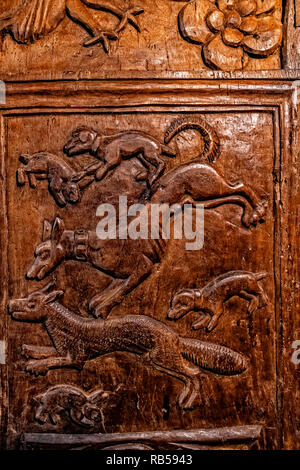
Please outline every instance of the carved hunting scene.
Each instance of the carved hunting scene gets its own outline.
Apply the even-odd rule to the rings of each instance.
[[[1,207],[0,244],[1,261],[0,358],[0,450],[113,450],[112,466],[123,462],[118,451],[179,451],[185,454],[200,450],[300,450],[300,399],[299,232],[300,0],[11,0],[0,0],[0,193]]]
[[[165,302],[165,319],[126,309],[122,314],[123,304],[157,272],[164,261],[171,240],[165,238],[161,224],[156,239],[145,237],[116,239],[109,237],[100,240],[96,231],[79,222],[73,226],[62,214],[52,219],[43,219],[41,241],[32,247],[33,255],[25,273],[27,282],[34,281],[37,289],[29,289],[27,296],[13,298],[8,301],[8,314],[18,322],[41,325],[52,345],[22,343],[21,356],[25,360],[24,371],[36,378],[46,376],[52,371],[71,369],[80,373],[90,361],[100,360],[116,353],[129,354],[150,370],[159,372],[167,381],[177,379],[182,385],[175,400],[179,410],[192,413],[199,405],[203,377],[214,375],[234,378],[245,373],[250,367],[249,357],[208,337],[201,339],[183,335],[175,327],[174,321],[193,314],[192,330],[197,331],[205,328],[206,334],[218,328],[223,316],[227,318],[226,306],[234,297],[246,302],[248,315],[255,317],[269,302],[260,282],[269,274],[264,272],[253,273],[245,270],[228,270],[204,285],[198,281],[196,288],[184,288],[176,292]],[[183,207],[188,203],[195,211],[199,202],[207,214],[219,209],[235,207],[238,215],[237,224],[245,233],[255,231],[268,217],[268,195],[263,192],[258,193],[240,179],[233,184],[228,182],[214,166],[222,157],[222,143],[215,129],[202,117],[193,118],[181,117],[170,121],[161,140],[142,130],[128,130],[103,133],[88,125],[73,128],[60,153],[54,154],[42,149],[33,149],[33,154],[20,154],[16,176],[17,187],[34,197],[41,189],[49,191],[49,204],[61,210],[66,215],[77,207],[89,212],[90,220],[94,218],[86,196],[93,197],[93,204],[112,202],[116,207],[119,196],[126,197],[133,204],[143,203],[147,215],[152,204],[161,207]],[[101,399],[103,393],[99,387],[87,393],[73,386],[60,383],[40,394],[40,406],[35,412],[35,420],[39,425],[58,426],[69,422],[74,426],[103,429],[104,415],[111,398],[116,399],[119,389]],[[63,299],[68,286],[61,282],[57,272],[70,262],[89,266],[89,271],[101,274],[108,280],[105,287],[99,287],[91,297],[85,297],[86,310],[66,307]],[[188,153],[187,144],[194,149],[194,156],[186,161],[176,164],[181,143]],[[87,163],[81,166],[76,163],[84,155]],[[122,186],[118,173],[123,170]],[[113,315],[117,307],[120,312],[118,316]],[[171,169],[166,164],[173,161]]]

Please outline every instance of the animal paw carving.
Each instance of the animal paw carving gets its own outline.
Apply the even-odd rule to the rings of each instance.
[[[252,225],[252,226],[256,226],[258,222],[263,222],[266,212],[267,206],[267,202],[264,201],[260,203],[252,210],[252,212],[245,213],[242,219],[244,225],[248,228]]]
[[[116,32],[112,31],[100,31],[95,34],[93,38],[89,39],[83,43],[84,48],[85,47],[89,47],[98,44],[96,43],[101,43],[105,52],[107,53],[110,52],[110,45],[109,40],[116,40],[120,37],[119,36]]]
[[[40,375],[46,375],[49,369],[45,364],[42,364],[38,361],[33,360],[28,362],[25,368],[25,371],[37,377]]]
[[[23,344],[21,347],[21,355],[26,359],[32,358],[31,351],[31,347],[29,345]]]
[[[252,223],[254,224],[256,223],[264,220],[264,218],[267,208],[268,205],[266,200],[263,200],[255,209],[253,212],[252,217]]]
[[[118,27],[118,31],[120,31],[129,23],[133,26],[134,26],[137,31],[140,32],[140,27],[138,21],[135,17],[145,11],[141,8],[134,8],[127,10],[123,15],[120,22],[120,23]]]
[[[211,317],[207,314],[204,314],[204,313],[200,315],[199,318],[192,323],[192,329],[194,330],[198,330],[208,326]]]
[[[103,302],[99,302],[98,297],[96,296],[90,301],[89,306],[89,310],[92,315],[96,318],[107,318],[112,308],[116,303],[115,301],[114,304]]]

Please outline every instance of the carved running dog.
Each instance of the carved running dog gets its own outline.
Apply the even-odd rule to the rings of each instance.
[[[151,204],[183,205],[189,203],[195,206],[200,203],[207,209],[213,208],[226,204],[233,204],[242,207],[241,221],[245,227],[255,226],[258,222],[263,221],[266,209],[266,201],[245,184],[229,185],[216,170],[209,165],[198,162],[203,158],[213,161],[218,156],[219,146],[217,137],[206,123],[194,123],[178,121],[171,127],[165,138],[167,142],[185,129],[196,128],[203,134],[204,147],[194,161],[177,166],[154,182],[163,167],[155,166],[158,148],[154,140],[149,143],[144,134],[136,133],[131,144],[127,134],[118,134],[107,139],[107,146],[97,143],[97,136],[88,129],[73,135],[66,149],[70,155],[85,152],[106,152],[111,144],[113,147],[112,158],[117,157],[114,164],[122,164],[122,138],[126,136],[125,143],[132,146],[127,148],[129,156],[138,156],[136,152],[145,153],[139,139],[149,144],[152,152],[152,163],[155,168],[154,173],[149,169],[141,177],[147,190],[142,189],[141,198],[133,202],[145,201],[147,211]],[[79,226],[67,231],[62,219],[56,218],[43,241],[36,247],[33,261],[27,272],[27,278],[40,280],[44,278],[62,262],[70,259],[85,262],[112,278],[110,285],[91,299],[89,309],[97,317],[107,317],[114,306],[121,303],[125,296],[134,289],[150,275],[155,264],[160,263],[165,253],[166,241],[161,237],[156,240],[150,238],[137,240],[99,239],[94,232]],[[123,179],[124,185],[123,195],[136,197],[136,175],[129,171]],[[118,173],[111,172],[110,184],[117,196],[121,195]],[[149,189],[144,181],[148,178],[153,184]],[[109,164],[104,166],[106,172],[110,168]],[[143,199],[146,190],[150,196]],[[50,226],[50,222],[44,222]],[[135,162],[131,160],[133,166]]]
[[[84,152],[88,152],[93,155],[103,163],[96,172],[96,180],[100,181],[113,169],[120,164],[123,159],[138,157],[147,168],[152,167],[151,176],[149,180],[150,186],[162,174],[165,169],[165,162],[161,157],[162,153],[169,157],[176,157],[175,151],[144,132],[131,130],[108,136],[102,135],[90,128],[84,127],[79,127],[73,131],[64,149],[68,156],[73,156],[78,155]]]
[[[100,181],[113,169],[121,163],[122,159],[126,159],[135,157],[139,158],[145,167],[150,169],[149,185],[151,186],[164,172],[166,166],[162,156],[163,154],[169,157],[176,157],[176,152],[166,144],[169,144],[176,135],[184,131],[191,129],[197,130],[203,138],[204,143],[204,147],[196,158],[196,160],[202,158],[212,162],[216,159],[219,153],[219,141],[218,137],[212,128],[202,119],[198,118],[197,122],[192,122],[184,120],[175,120],[167,130],[165,134],[165,144],[160,142],[155,138],[144,132],[133,130],[123,131],[117,134],[109,135],[104,135],[88,127],[80,127],[73,130],[69,139],[64,148],[67,155],[71,157],[87,152],[103,162],[96,173],[96,179]]]
[[[56,301],[65,293],[55,289],[54,284],[49,284],[43,288],[30,294],[27,298],[16,299],[9,301],[8,310],[13,319],[20,321],[42,323],[53,343],[53,347],[48,348],[30,345],[23,345],[23,355],[31,358],[26,367],[26,371],[36,375],[45,375],[51,369],[67,367],[81,370],[87,361],[117,351],[129,352],[139,356],[141,361],[145,364],[184,383],[184,388],[178,400],[179,406],[185,409],[191,408],[199,390],[199,377],[201,371],[209,371],[218,374],[233,375],[242,373],[247,367],[247,361],[245,357],[234,351],[223,346],[179,336],[173,329],[161,322],[147,316],[139,315],[131,315],[107,320],[82,318]]]
[[[63,261],[70,259],[87,262],[97,269],[112,276],[112,282],[106,289],[94,297],[90,303],[90,309],[95,315],[106,317],[114,306],[122,302],[124,296],[150,275],[155,264],[160,262],[165,254],[166,240],[139,239],[135,240],[128,239],[124,240],[100,240],[96,235],[95,231],[89,231],[82,228],[75,230],[65,230],[64,222],[60,218],[56,218],[52,226],[51,234],[46,238],[36,247],[33,261],[27,273],[27,278],[42,280]],[[201,202],[206,209],[217,207],[226,204],[235,204],[243,207],[242,222],[247,228],[263,220],[266,208],[264,202],[260,200],[251,189],[242,184],[233,187],[228,185],[216,171],[208,165],[195,163],[175,168],[160,179],[160,184],[154,190],[150,202],[161,204],[165,203],[169,205]]]
[[[201,289],[184,289],[176,293],[172,299],[170,308],[166,317],[171,320],[177,320],[191,312],[198,311],[203,313],[192,325],[192,328],[196,330],[205,327],[207,332],[212,331],[217,325],[221,316],[224,312],[224,303],[232,297],[237,296],[248,301],[248,306],[247,310],[249,314],[254,313],[257,309],[267,305],[267,299],[263,290],[257,282],[266,277],[267,273],[263,272],[259,273],[254,273],[243,271],[231,271],[219,276],[218,276]]]

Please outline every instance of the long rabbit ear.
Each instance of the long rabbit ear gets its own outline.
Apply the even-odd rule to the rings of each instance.
[[[46,220],[44,220],[43,225],[43,232],[42,241],[46,241],[50,239],[52,228],[52,226],[50,222]]]

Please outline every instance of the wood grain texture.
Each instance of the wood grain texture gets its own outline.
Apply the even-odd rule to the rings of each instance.
[[[47,162],[48,155],[58,155],[65,165],[76,166],[77,173],[95,162],[95,157],[84,153],[71,158],[62,152],[70,136],[78,126],[103,130],[104,134],[114,136],[118,132],[134,129],[161,142],[173,121],[206,122],[218,137],[220,150],[216,162],[210,163],[204,158],[202,173],[208,167],[234,183],[249,184],[259,197],[266,195],[268,202],[263,222],[250,229],[241,223],[242,208],[234,202],[205,210],[205,247],[200,253],[185,252],[183,240],[170,240],[165,256],[151,275],[124,298],[108,317],[118,321],[130,314],[153,318],[181,336],[227,347],[248,359],[250,365],[242,374],[230,377],[203,372],[191,410],[182,413],[175,403],[182,390],[182,383],[159,372],[155,372],[127,353],[115,353],[87,362],[81,372],[74,369],[52,369],[44,376],[29,375],[25,369],[29,362],[20,355],[21,344],[34,344],[43,348],[37,351],[41,361],[52,343],[40,324],[17,321],[3,314],[4,330],[7,321],[8,359],[11,388],[7,446],[11,448],[19,447],[23,433],[79,432],[84,415],[63,411],[59,425],[47,420],[43,423],[35,419],[39,404],[35,397],[50,393],[51,387],[68,386],[86,400],[99,389],[115,398],[109,408],[104,402],[103,415],[98,424],[86,428],[89,435],[95,428],[110,433],[148,432],[157,430],[189,429],[256,424],[265,427],[267,448],[297,446],[296,421],[284,419],[287,399],[293,410],[297,408],[294,392],[282,386],[289,381],[293,385],[295,378],[291,370],[290,351],[290,334],[282,330],[283,320],[293,332],[293,323],[283,319],[294,313],[281,307],[290,297],[290,272],[282,255],[286,242],[282,229],[286,212],[278,209],[292,203],[292,195],[282,187],[290,187],[294,173],[289,162],[293,152],[286,139],[287,134],[293,139],[294,87],[289,82],[271,83],[241,82],[237,85],[227,83],[225,93],[221,83],[181,82],[157,82],[149,87],[135,83],[56,83],[50,86],[46,83],[8,86],[7,108],[3,110],[4,144],[7,148],[5,161],[7,205],[9,290],[4,297],[14,303],[11,308],[13,313],[17,300],[46,284],[42,281],[31,281],[24,278],[33,261],[35,248],[42,242],[44,220],[53,221],[58,215],[68,229],[95,229],[95,211],[100,201],[111,200],[124,191],[134,199],[144,190],[144,181],[137,181],[129,191],[128,178],[141,164],[137,158],[119,160],[118,165],[99,181],[95,181],[83,190],[80,201],[60,207],[42,176],[35,188],[17,185],[16,172],[30,165],[28,174],[42,166],[32,167],[31,159],[20,161],[17,157],[43,151]],[[171,300],[182,289],[204,289],[212,279],[234,270],[270,273],[259,282],[268,301],[267,305],[247,313],[254,294],[246,300],[238,297],[229,297],[214,329],[191,329],[192,324],[199,319],[199,312],[171,322],[167,317]],[[57,288],[65,291],[62,304],[83,318],[91,318],[87,303],[99,290],[107,289],[109,279],[83,261],[70,260],[59,265],[45,278],[56,282]],[[160,178],[167,178],[183,164],[189,168],[203,144],[203,137],[194,130],[185,129],[168,144],[177,156],[164,158],[166,172],[153,183],[160,189]],[[114,418],[114,402],[125,394],[126,399],[119,415],[122,420]],[[86,107],[97,96],[104,108]],[[30,223],[22,230],[25,212]],[[22,418],[17,423],[13,416],[21,414]],[[33,352],[23,349],[27,358]],[[16,100],[23,107],[16,111]],[[244,292],[249,283],[240,288]]]
[[[75,449],[79,447],[85,450],[152,450],[163,450],[167,449],[178,450],[228,450],[236,448],[240,450],[264,450],[265,442],[264,429],[260,426],[237,426],[230,428],[220,428],[208,430],[202,429],[196,429],[192,431],[179,430],[168,432],[128,433],[125,435],[120,434],[92,435],[65,435],[63,440],[54,434],[46,434],[42,435],[32,434],[25,434],[22,442],[23,448],[27,450],[41,449]]]
[[[299,307],[299,114],[299,6],[297,0],[196,0],[186,3],[159,0],[143,3],[96,0],[2,0],[0,7],[0,78],[6,84],[6,104],[0,105],[0,199],[2,218],[0,226],[1,271],[0,356],[0,449],[62,449],[117,450],[300,449],[299,370],[295,347],[300,338]],[[165,204],[155,229],[156,238],[99,238],[96,231],[100,220],[99,204],[112,204],[117,221],[123,209],[119,196],[129,204],[143,204],[143,224],[152,214],[152,205]],[[172,234],[176,217],[171,216],[171,237],[165,236],[164,217],[169,215],[165,205],[189,206],[194,216],[199,203],[204,207],[204,243],[197,250],[187,250],[187,237],[181,239]],[[128,218],[137,227],[137,213]],[[152,233],[153,220],[144,233]]]
[[[295,0],[295,24],[298,28],[300,25],[300,5],[299,0]]]
[[[225,32],[220,36],[212,26],[209,42],[205,41],[203,55],[201,41],[189,41],[189,37],[178,28],[178,17],[185,8],[193,8],[193,3],[184,6],[180,3],[164,0],[159,0],[143,4],[143,13],[137,16],[138,7],[127,7],[116,0],[110,3],[111,7],[101,7],[101,1],[90,2],[82,0],[60,0],[50,7],[49,0],[44,0],[37,11],[36,0],[25,2],[19,1],[12,19],[2,21],[3,41],[0,56],[0,67],[5,78],[15,78],[23,74],[38,77],[46,72],[49,78],[66,78],[125,77],[150,76],[158,73],[166,76],[176,74],[180,77],[187,73],[192,75],[194,73],[209,76],[211,68],[227,72],[243,71],[257,73],[263,70],[281,70],[282,16],[282,6],[280,1],[269,2],[266,8],[257,3],[257,8],[246,17],[240,16],[248,13],[241,10],[237,0],[234,12],[240,18],[241,25],[236,25],[245,32],[239,31],[243,47],[230,42],[228,34],[232,31],[230,16],[234,14],[222,6],[224,12],[219,11],[227,18],[222,28]],[[188,22],[192,21],[192,25],[181,26],[190,31],[200,28],[208,12],[201,10],[198,16],[188,15]],[[242,25],[242,18],[247,18],[248,24],[251,14],[257,23],[252,32],[247,25]],[[8,15],[7,7],[3,6],[0,12],[5,19]],[[199,0],[201,4],[206,1],[209,11],[214,3],[207,0]],[[76,12],[68,10],[69,2]],[[116,10],[115,16],[111,14],[111,10]],[[31,9],[37,15],[30,14]],[[237,55],[244,58],[238,60]],[[83,43],[89,47],[82,47]]]

